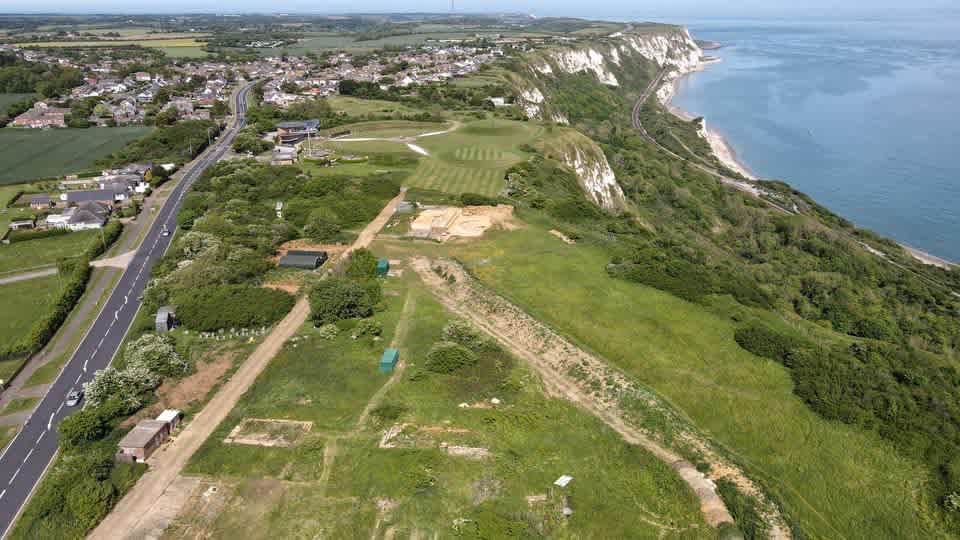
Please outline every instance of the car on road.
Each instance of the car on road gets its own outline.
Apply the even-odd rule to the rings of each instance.
[[[66,405],[72,407],[78,405],[82,399],[84,395],[84,391],[77,389],[71,389],[68,393],[66,399]]]
[[[165,227],[164,227],[161,232],[161,236],[163,236],[165,237],[170,235],[170,231]]]

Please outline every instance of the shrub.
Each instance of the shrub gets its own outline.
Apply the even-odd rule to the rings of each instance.
[[[250,328],[270,325],[283,318],[292,308],[295,301],[293,296],[283,291],[247,285],[214,285],[177,294],[174,302],[177,307],[177,317],[189,328],[201,331],[213,331],[230,328]]]
[[[169,376],[184,372],[189,368],[189,364],[179,355],[174,346],[172,337],[149,333],[143,335],[127,345],[124,357],[127,368],[142,368],[151,372]]]
[[[318,282],[310,292],[309,298],[311,304],[312,318],[316,326],[325,325],[339,320],[370,317],[373,313],[375,302],[372,302],[369,293],[360,284],[353,280],[342,278],[332,278]]]
[[[437,373],[452,373],[464,367],[470,366],[475,364],[477,360],[476,354],[458,343],[448,342],[439,342],[434,345],[428,353],[425,368],[430,371]]]
[[[352,336],[355,339],[365,336],[370,336],[377,337],[381,336],[383,329],[382,323],[371,319],[365,319],[360,321],[354,329]]]
[[[498,199],[480,194],[472,193],[462,193],[460,196],[460,201],[463,206],[494,206],[498,204]]]
[[[782,362],[786,361],[791,352],[808,344],[803,340],[782,334],[760,325],[752,325],[747,327],[738,328],[735,332],[735,340],[741,347],[755,355]]]
[[[475,328],[465,321],[459,320],[452,320],[443,327],[442,336],[443,341],[456,343],[475,351],[489,347],[490,342],[481,335]]]
[[[766,521],[758,510],[754,499],[741,493],[732,481],[725,479],[717,480],[717,492],[726,504],[738,527],[742,533],[742,538],[749,540],[758,540],[768,537],[768,527]],[[724,538],[737,538],[737,535],[728,533]]]
[[[70,233],[69,229],[55,228],[50,229],[24,230],[9,231],[8,237],[9,243],[14,243],[19,242],[63,235]]]
[[[339,334],[339,327],[335,324],[326,324],[320,327],[318,331],[318,335],[321,339],[330,340],[334,340]]]
[[[75,448],[101,439],[110,431],[109,418],[105,417],[100,410],[94,407],[85,407],[84,409],[65,418],[57,428],[64,445],[71,448]]]
[[[377,258],[368,249],[362,248],[354,251],[350,254],[345,267],[344,274],[348,277],[354,279],[362,280],[376,277]]]
[[[92,380],[84,384],[85,396],[85,402],[84,409],[88,408],[95,409],[101,406],[110,404],[118,414],[138,409],[142,404],[141,394],[146,391],[157,387],[160,383],[160,377],[141,367],[119,370],[112,367],[108,367],[102,370],[97,371]]]

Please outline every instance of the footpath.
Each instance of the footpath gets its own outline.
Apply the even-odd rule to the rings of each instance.
[[[177,516],[190,495],[189,482],[178,481],[182,470],[192,456],[226,417],[285,343],[306,322],[310,312],[308,299],[304,296],[299,299],[290,313],[280,321],[229,380],[208,403],[171,442],[160,450],[148,461],[150,468],[137,483],[88,537],[92,540],[111,540],[119,538],[159,538],[172,519]],[[367,247],[393,215],[406,194],[402,191],[398,196],[391,200],[363,230],[342,257],[357,249]]]

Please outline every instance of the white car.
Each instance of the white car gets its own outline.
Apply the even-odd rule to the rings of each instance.
[[[84,396],[84,391],[76,389],[71,389],[68,393],[66,399],[66,405],[72,407],[78,405]]]

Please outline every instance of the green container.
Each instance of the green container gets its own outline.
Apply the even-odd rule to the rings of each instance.
[[[376,271],[377,275],[381,277],[387,276],[390,266],[388,259],[380,259],[377,264]]]
[[[379,365],[379,371],[382,373],[392,373],[394,370],[399,359],[399,350],[394,348],[387,348],[384,352]]]

